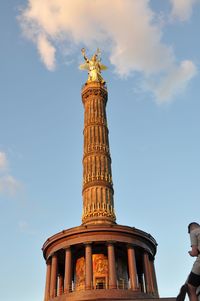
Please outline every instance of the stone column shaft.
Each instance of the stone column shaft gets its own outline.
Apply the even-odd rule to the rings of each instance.
[[[109,148],[108,130],[106,113],[107,93],[106,85],[96,82],[90,82],[85,85],[82,90],[82,99],[85,111],[84,116],[84,143],[83,166],[83,188],[82,192],[83,198],[83,213],[82,220],[83,224],[96,223],[115,223],[116,219],[114,209],[114,192],[112,180],[111,160]],[[105,194],[109,196],[106,198],[102,198]]]
[[[50,296],[50,285],[51,269],[51,261],[49,260],[47,260],[46,266],[47,264],[46,275],[46,279],[45,290],[45,294],[44,301],[48,301]]]
[[[156,276],[154,262],[154,260],[151,260],[150,262],[151,274],[152,272],[153,285],[154,293],[157,298],[159,298],[159,294],[158,289]]]
[[[109,289],[115,289],[117,286],[117,280],[116,271],[115,258],[115,254],[114,247],[113,243],[108,243],[107,249],[108,251],[108,260],[109,276]]]
[[[56,296],[57,288],[57,255],[55,254],[54,253],[52,257],[51,272],[50,289],[50,297],[53,298]]]
[[[85,247],[85,267],[86,271],[85,269],[86,274],[85,283],[85,288],[88,289],[92,289],[93,272],[92,267],[92,245],[90,244],[86,244]]]
[[[131,289],[133,290],[137,290],[138,286],[137,279],[137,274],[136,263],[135,256],[135,252],[134,247],[129,245],[127,249],[128,253],[128,265],[130,280]]]
[[[147,252],[145,252],[144,255],[144,274],[145,280],[146,292],[152,294],[154,290],[153,289],[153,287],[152,272],[150,268],[149,256]]]
[[[71,289],[72,283],[72,262],[71,249],[70,247],[65,250],[65,273],[64,288],[64,292],[68,292],[71,291],[72,287]]]

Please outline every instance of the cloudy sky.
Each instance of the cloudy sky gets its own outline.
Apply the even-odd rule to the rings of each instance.
[[[40,301],[43,297],[45,277],[45,263],[42,257],[41,246],[48,237],[64,229],[79,225],[81,221],[82,146],[83,112],[80,93],[82,84],[87,80],[87,73],[79,70],[78,66],[83,61],[80,49],[85,46],[88,57],[92,55],[97,48],[101,49],[103,63],[109,67],[103,75],[108,85],[109,99],[107,107],[115,198],[115,205],[118,223],[137,227],[152,234],[158,242],[158,252],[156,258],[156,266],[160,297],[175,296],[181,284],[185,281],[193,261],[187,254],[189,247],[189,240],[186,227],[189,222],[194,220],[199,221],[200,177],[200,141],[199,137],[200,125],[200,94],[199,90],[200,46],[199,34],[200,22],[200,0],[194,0],[13,0],[0,2],[0,105],[0,201],[1,267],[0,272],[1,296],[4,301]]]

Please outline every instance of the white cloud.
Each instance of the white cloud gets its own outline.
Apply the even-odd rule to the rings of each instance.
[[[0,171],[7,169],[8,165],[7,158],[6,159],[6,154],[5,153],[0,151]]]
[[[31,228],[28,222],[24,220],[22,220],[18,222],[18,227],[20,232],[23,233],[31,235],[33,235],[37,233],[32,229]]]
[[[170,1],[172,5],[172,17],[178,18],[181,21],[185,21],[189,19],[191,17],[194,6],[200,0],[170,0]]]
[[[56,65],[55,54],[62,49],[68,50],[80,48],[84,46],[93,51],[98,47],[102,48],[109,56],[110,61],[114,66],[115,72],[121,77],[131,76],[135,72],[139,72],[143,74],[144,78],[152,76],[166,76],[161,80],[166,81],[171,75],[171,70],[175,70],[179,68],[172,48],[162,42],[162,27],[159,22],[156,22],[156,16],[149,5],[150,0],[141,0],[137,1],[129,0],[72,0],[28,0],[28,4],[21,13],[19,19],[23,32],[27,38],[31,39],[37,46],[41,59],[49,70],[53,70]],[[189,81],[182,77],[177,82],[179,87]],[[158,96],[158,85],[153,92]],[[174,94],[169,91],[168,95]],[[176,90],[175,84],[174,89]]]
[[[169,74],[162,80],[158,87],[155,87],[153,90],[156,97],[157,104],[158,103],[163,103],[173,99],[175,96],[183,91],[187,85],[187,84],[191,79],[191,78],[195,76],[197,72],[196,66],[190,61],[183,61],[179,67],[173,68]]]
[[[55,68],[55,56],[56,50],[54,46],[50,43],[45,35],[39,35],[38,38],[37,45],[38,49],[41,59],[46,66],[48,70],[54,70]]]
[[[21,185],[13,176],[9,175],[5,175],[0,177],[0,193],[2,193],[11,196],[15,196],[16,194],[19,190],[21,186]]]
[[[8,160],[5,152],[1,152],[0,150],[0,172],[1,170],[0,179],[0,194],[5,194],[11,196],[15,196],[17,193],[21,188],[21,183],[11,175],[9,174],[8,167]]]

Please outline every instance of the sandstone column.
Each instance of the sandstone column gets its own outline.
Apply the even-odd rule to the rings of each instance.
[[[159,297],[157,282],[156,275],[155,271],[154,260],[150,260],[150,267],[152,275],[153,282],[153,286],[154,294],[158,299]]]
[[[127,249],[128,257],[128,265],[130,280],[131,289],[133,290],[137,290],[138,286],[137,281],[137,271],[136,267],[135,252],[134,247],[132,245],[128,245]]]
[[[116,270],[115,259],[115,255],[114,246],[112,242],[109,242],[107,246],[108,254],[108,260],[109,276],[109,289],[115,289],[117,286],[117,281]]]
[[[57,254],[54,253],[52,256],[51,272],[50,289],[50,297],[53,298],[56,296],[57,288]]]
[[[146,293],[148,293],[152,294],[153,292],[153,286],[152,275],[150,267],[149,256],[147,252],[145,252],[144,255],[144,275],[145,279]]]
[[[92,264],[92,247],[91,243],[86,243],[85,246],[85,267],[86,271],[85,286],[86,289],[92,289],[92,281],[93,277]]]
[[[64,289],[65,294],[66,292],[70,292],[72,288],[71,289],[72,281],[72,262],[71,249],[69,246],[65,251],[65,272]]]
[[[51,269],[51,261],[49,260],[47,260],[46,266],[47,264],[46,273],[46,279],[45,290],[45,294],[44,301],[48,301],[50,296],[50,285]]]

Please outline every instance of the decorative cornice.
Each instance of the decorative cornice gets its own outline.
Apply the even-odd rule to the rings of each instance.
[[[82,97],[83,103],[85,103],[91,95],[103,97],[102,98],[104,101],[106,105],[107,102],[107,89],[105,89],[105,87],[101,85],[102,84],[95,86],[97,85],[93,85],[89,84],[85,86],[84,86],[82,90]]]

